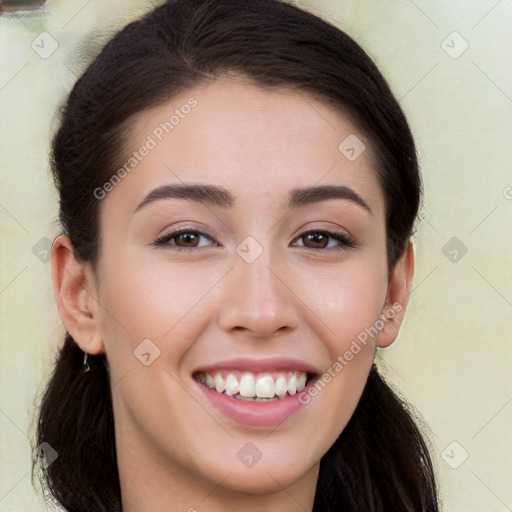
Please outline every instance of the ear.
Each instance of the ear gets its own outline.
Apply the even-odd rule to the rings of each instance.
[[[94,355],[104,352],[103,341],[99,335],[98,322],[98,302],[96,298],[96,290],[95,277],[90,264],[81,262],[76,259],[70,239],[67,235],[60,235],[53,241],[51,259],[53,287],[60,317],[67,331],[84,352]]]
[[[376,337],[376,345],[380,348],[385,348],[389,346],[394,342],[398,335],[399,330],[404,317],[410,294],[414,270],[414,250],[411,242],[409,241],[407,246],[394,268],[389,279],[386,300],[381,315],[380,319],[383,325]]]

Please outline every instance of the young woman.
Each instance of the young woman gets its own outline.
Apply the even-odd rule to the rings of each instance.
[[[278,0],[177,0],[168,2],[116,34],[76,83],[63,109],[61,124],[52,145],[52,166],[60,197],[60,217],[64,232],[54,242],[52,252],[53,282],[59,313],[68,332],[41,404],[37,440],[59,454],[42,472],[43,482],[64,510],[124,512],[216,511],[438,511],[436,484],[428,449],[408,409],[385,383],[374,365],[376,349],[389,346],[396,339],[408,301],[415,261],[410,240],[422,193],[414,141],[404,115],[379,71],[361,48],[339,29],[298,8]]]

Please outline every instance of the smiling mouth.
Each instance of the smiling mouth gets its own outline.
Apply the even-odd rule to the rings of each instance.
[[[303,390],[311,376],[307,372],[295,371],[261,372],[255,373],[247,371],[226,370],[222,371],[199,372],[194,377],[204,385],[220,394],[228,396],[238,400],[257,402],[267,402],[276,401],[296,394]]]

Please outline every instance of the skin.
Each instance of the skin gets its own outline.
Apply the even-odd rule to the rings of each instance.
[[[283,89],[265,90],[242,79],[224,77],[210,84],[191,89],[131,119],[126,148],[127,159],[158,125],[192,96],[199,104],[101,201],[100,222],[102,242],[96,275],[89,264],[75,260],[69,239],[63,234],[55,240],[52,252],[54,290],[63,324],[82,349],[91,354],[106,352],[110,367],[122,501],[125,512],[272,510],[312,511],[320,460],[349,421],[361,395],[377,347],[387,347],[395,340],[406,308],[413,272],[413,249],[410,243],[390,276],[387,271],[384,199],[371,164],[370,146],[352,163],[337,148],[350,133],[366,139],[340,111],[311,97]],[[365,329],[372,326],[393,303],[403,306],[317,396],[275,428],[243,426],[215,409],[199,390],[191,375],[199,366],[240,357],[250,358],[295,357],[325,372]],[[134,214],[134,210],[150,191],[162,185],[185,182],[216,184],[230,190],[237,200],[232,210],[181,199],[155,201]],[[291,189],[321,184],[347,185],[358,193],[373,213],[346,199],[329,199],[287,211],[283,206]],[[153,246],[155,239],[180,227],[207,230],[212,239],[201,237],[190,253],[177,253],[176,244],[193,247],[176,238],[165,247]],[[349,249],[330,237],[327,249],[299,235],[316,229],[341,231],[358,243]],[[162,351],[150,366],[144,366],[134,355],[135,348],[147,337]],[[250,234],[264,251],[253,263],[246,263],[234,249]],[[246,468],[236,454],[248,441],[256,445],[263,457],[251,468]]]

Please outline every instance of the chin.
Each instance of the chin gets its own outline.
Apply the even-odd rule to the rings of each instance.
[[[318,469],[319,461],[308,463],[307,454],[298,449],[287,457],[280,454],[279,450],[271,451],[268,457],[263,457],[249,467],[245,467],[243,463],[236,457],[223,457],[222,462],[213,464],[203,465],[203,471],[207,472],[209,480],[214,482],[224,489],[236,492],[255,495],[282,492],[286,488],[299,483],[303,478],[307,478],[307,474]]]
[[[254,467],[250,469],[233,471],[222,484],[224,488],[242,493],[258,495],[261,494],[269,494],[282,492],[284,488],[288,488],[298,481],[307,473],[308,469],[304,467],[304,472],[297,471],[297,467],[291,464],[287,467],[281,467],[277,468],[274,466],[261,467],[257,469]]]

